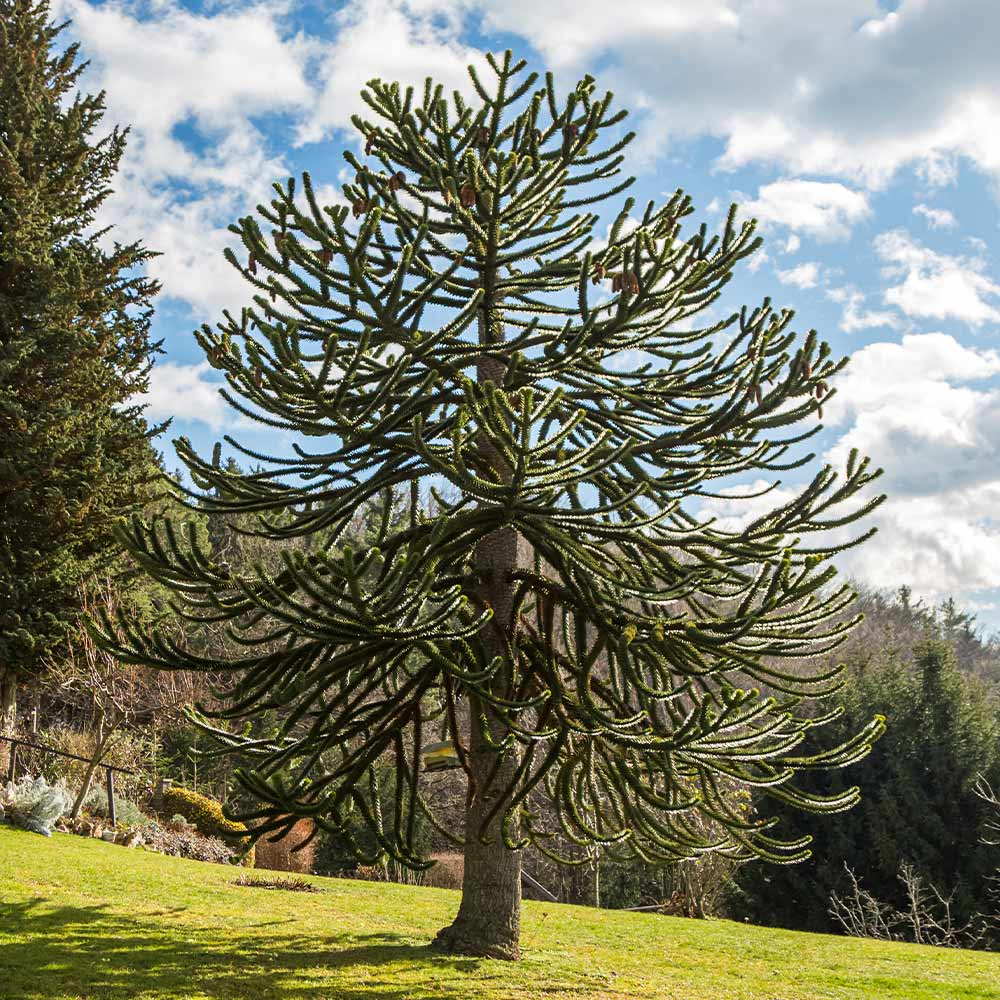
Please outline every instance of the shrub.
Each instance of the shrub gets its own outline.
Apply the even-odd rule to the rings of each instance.
[[[51,785],[42,777],[33,778],[27,777],[12,785],[8,785],[5,796],[10,805],[11,820],[20,827],[50,837],[54,823],[69,811],[72,805],[72,798],[63,784],[59,783]]]
[[[115,803],[117,824],[128,826],[141,826],[148,822],[148,818],[137,805],[130,801],[116,796]],[[93,786],[84,800],[84,808],[93,815],[108,819],[108,805],[106,791],[99,786]]]
[[[242,875],[231,881],[234,886],[308,892],[316,893],[322,891],[320,888],[300,878],[289,878],[261,879],[252,877],[248,875]]]
[[[249,840],[249,831],[245,825],[228,820],[223,814],[221,803],[213,799],[182,787],[171,787],[163,790],[163,813],[173,813],[175,820],[178,815],[193,825],[203,837],[216,838],[229,845],[231,852],[229,859],[246,867],[255,867],[255,849]]]
[[[183,830],[164,828],[152,822],[143,829],[146,845],[152,849],[168,855],[202,861],[218,863],[232,863],[236,860],[238,851],[218,838],[202,835],[190,827]]]
[[[435,862],[434,866],[427,870],[422,883],[426,886],[451,889],[462,889],[464,866],[464,858],[461,853],[446,853],[432,854],[431,857]]]
[[[227,840],[238,840],[247,838],[248,830],[244,824],[231,821],[224,816],[221,804],[213,799],[182,787],[170,787],[163,790],[163,812],[181,815],[204,835],[216,837]]]

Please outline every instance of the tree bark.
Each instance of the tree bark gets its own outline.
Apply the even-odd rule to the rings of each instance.
[[[13,671],[8,668],[0,667],[0,733],[7,735],[14,735],[16,727],[16,706],[17,684],[16,677]],[[12,745],[4,741],[0,741],[0,781],[6,780],[8,770]]]
[[[100,764],[101,759],[114,728],[113,726],[105,729],[103,711],[99,718],[98,735],[94,750],[82,783],[71,811],[70,818],[74,821],[79,815],[90,788],[95,773]]]
[[[510,960],[520,959],[521,853],[507,849],[501,833],[506,803],[510,798],[519,755],[514,747],[504,753],[497,767],[497,752],[489,748],[479,716],[483,712],[494,743],[506,735],[486,705],[470,695],[469,767],[471,771],[465,817],[465,846],[462,897],[456,920],[438,933],[434,945],[450,952]],[[476,596],[484,606],[492,608],[493,616],[484,633],[484,651],[489,658],[501,656],[506,664],[492,681],[494,692],[509,694],[513,665],[509,662],[514,630],[514,584],[510,575],[522,565],[521,550],[526,544],[512,525],[494,530],[477,544],[472,560],[480,581]],[[483,274],[488,299],[479,318],[479,343],[497,346],[505,339],[503,316],[493,292],[495,272]],[[478,441],[479,452],[499,481],[510,484],[514,474],[499,449],[484,430]],[[478,382],[491,381],[501,389],[508,366],[502,358],[483,356],[476,365]]]
[[[499,799],[509,800],[512,781],[518,766],[518,755],[513,749],[504,754],[491,783],[490,776],[497,763],[497,754],[486,742],[477,712],[484,707],[494,742],[504,735],[486,707],[472,703],[470,714],[470,791],[465,814],[465,846],[462,896],[459,911],[453,924],[439,932],[434,945],[450,952],[510,960],[520,959],[521,853],[507,848],[501,832],[506,802]],[[513,528],[503,528],[484,539],[476,549],[476,565],[487,577],[484,595],[495,611],[487,644],[489,655],[507,655],[505,636],[512,624],[512,587],[507,575],[519,564],[518,556],[521,540]],[[485,822],[494,809],[493,819]]]

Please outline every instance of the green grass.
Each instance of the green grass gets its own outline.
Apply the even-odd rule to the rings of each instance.
[[[527,902],[523,917],[524,960],[518,964],[440,956],[426,949],[430,937],[454,915],[458,895],[448,891],[315,878],[319,894],[232,886],[237,869],[169,858],[65,834],[46,838],[0,826],[0,996],[5,1000],[176,998],[180,1000],[366,1000],[377,997],[393,1000],[526,1000],[530,998],[671,998],[675,1000],[873,1000],[968,1000],[1000,996],[1000,956],[764,929],[725,921],[700,921]]]

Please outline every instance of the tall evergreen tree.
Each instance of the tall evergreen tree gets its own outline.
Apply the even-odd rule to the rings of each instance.
[[[814,856],[804,864],[766,873],[749,866],[740,873],[744,914],[756,922],[819,932],[837,931],[838,925],[830,915],[831,895],[848,890],[847,865],[867,892],[898,910],[906,910],[908,900],[898,875],[904,862],[944,894],[952,896],[952,915],[957,926],[992,908],[990,878],[995,866],[992,849],[982,841],[988,832],[989,806],[976,792],[979,775],[994,783],[1000,775],[1000,727],[995,696],[990,698],[979,682],[959,672],[951,645],[929,634],[911,648],[900,648],[891,642],[867,651],[862,663],[848,661],[853,677],[844,694],[845,714],[831,726],[842,738],[850,734],[874,709],[889,718],[888,730],[869,757],[850,773],[862,790],[863,801],[837,824],[823,825],[806,816],[793,823],[800,832],[814,834]],[[843,775],[835,772],[810,775],[806,786],[816,794],[835,795],[844,787]]]
[[[806,854],[805,840],[785,841],[733,804],[732,783],[805,809],[834,812],[856,801],[853,788],[825,799],[796,791],[797,771],[842,766],[866,754],[882,725],[873,719],[833,748],[811,740],[823,721],[795,709],[797,698],[829,695],[839,685],[837,669],[793,675],[773,664],[834,647],[852,623],[835,618],[854,596],[821,563],[837,549],[802,544],[803,534],[851,522],[874,506],[855,495],[876,476],[853,454],[843,477],[825,467],[791,500],[731,531],[696,513],[714,482],[802,466],[789,450],[817,428],[785,430],[818,411],[841,365],[811,331],[796,348],[790,313],[764,304],[700,328],[687,321],[717,299],[734,266],[759,246],[752,223],[737,226],[734,205],[721,236],[679,233],[692,204],[682,192],[632,218],[633,199],[623,201],[606,243],[595,248],[596,206],[630,186],[619,172],[631,134],[588,76],[564,99],[507,55],[490,59],[490,82],[473,73],[474,105],[427,80],[422,94],[374,79],[363,94],[373,119],[357,117],[366,157],[344,154],[357,176],[344,187],[348,207],[319,207],[307,174],[302,205],[291,179],[271,203],[233,226],[249,256],[226,255],[257,292],[252,305],[195,335],[227,380],[226,397],[239,410],[301,438],[288,458],[255,456],[269,471],[237,476],[177,442],[206,508],[258,515],[257,532],[289,541],[324,532],[321,552],[287,551],[281,573],[229,573],[171,523],[133,523],[129,547],[152,574],[174,588],[189,617],[225,621],[247,650],[227,664],[200,659],[168,636],[134,629],[118,655],[152,665],[228,671],[227,707],[205,722],[221,744],[256,760],[236,777],[262,804],[247,816],[265,833],[306,815],[340,834],[360,814],[380,852],[419,868],[414,838],[420,813],[433,822],[424,745],[445,740],[467,777],[463,894],[457,918],[437,939],[450,950],[511,958],[519,955],[520,847],[532,841],[544,850],[557,829],[574,844],[614,844],[654,862],[694,858],[706,852],[792,861]],[[337,537],[359,507],[381,497],[387,512],[369,545],[338,548]],[[230,731],[229,724],[280,704],[286,713],[279,738],[259,741]],[[392,518],[392,493],[409,485],[434,494],[434,515]],[[381,809],[379,774],[391,781],[391,811]],[[640,368],[626,370],[627,352],[645,352]]]
[[[17,685],[37,675],[46,658],[59,648],[79,611],[78,584],[122,551],[113,527],[141,506],[156,466],[141,408],[129,400],[147,387],[153,346],[149,341],[150,301],[159,287],[133,271],[153,255],[136,243],[105,251],[92,227],[124,149],[127,129],[90,141],[104,114],[104,94],[65,100],[86,64],[75,66],[77,44],[57,53],[52,44],[65,25],[51,25],[47,0],[0,0],[0,731],[13,725]]]

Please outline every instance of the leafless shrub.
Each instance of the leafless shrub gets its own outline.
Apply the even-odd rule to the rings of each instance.
[[[903,911],[881,901],[861,886],[854,872],[845,864],[850,886],[844,896],[834,893],[831,898],[830,914],[849,935],[887,940],[908,940],[918,943],[957,948],[973,948],[985,939],[988,925],[985,918],[977,914],[963,924],[956,924],[952,911],[953,893],[945,896],[934,886],[923,879],[911,864],[902,862],[898,874],[906,893],[907,905]]]
[[[424,874],[423,884],[431,887],[453,889],[461,889],[464,873],[464,856],[459,853],[438,853],[430,856],[437,863]]]

